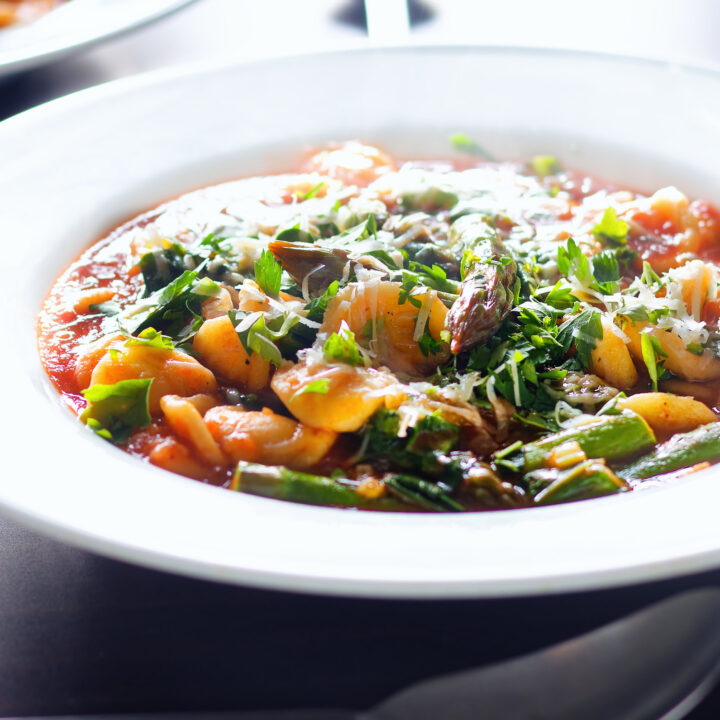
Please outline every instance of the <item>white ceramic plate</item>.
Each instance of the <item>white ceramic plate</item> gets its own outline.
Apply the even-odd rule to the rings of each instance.
[[[311,507],[231,493],[148,467],[92,435],[62,406],[38,363],[34,330],[36,311],[55,276],[86,246],[114,224],[177,193],[226,178],[291,167],[298,149],[310,144],[357,137],[407,156],[448,156],[450,132],[466,132],[500,158],[551,152],[567,164],[647,191],[673,182],[689,194],[720,202],[720,77],[714,73],[640,61],[557,51],[455,48],[413,48],[308,56],[176,74],[162,73],[122,81],[63,98],[0,124],[0,303],[4,331],[2,352],[4,427],[0,503],[5,511],[58,538],[123,559],[207,578],[283,589],[391,597],[451,597],[554,592],[608,586],[695,571],[720,563],[720,467],[658,489],[561,506],[487,514],[382,514]]]
[[[43,64],[90,45],[100,42],[151,22],[193,2],[193,0],[72,0],[30,23],[11,26],[0,30],[0,77]]]

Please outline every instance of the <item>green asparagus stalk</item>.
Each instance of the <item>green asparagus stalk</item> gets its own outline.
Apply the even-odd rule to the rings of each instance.
[[[488,341],[511,310],[514,300],[517,267],[493,228],[487,221],[484,215],[472,214],[461,217],[452,224],[449,236],[450,246],[462,248],[463,260],[461,268],[462,284],[460,295],[451,308],[447,319],[447,323],[451,338],[451,351],[456,354]]]
[[[251,494],[306,504],[339,507],[354,507],[381,510],[401,510],[407,508],[392,498],[385,497],[374,499],[365,498],[351,486],[329,477],[310,474],[296,471],[280,466],[269,466],[241,461],[237,464],[230,489]]]
[[[438,484],[412,475],[398,474],[385,477],[386,484],[404,501],[427,510],[436,511],[451,511],[460,512],[466,509],[449,495],[450,487],[442,487]]]
[[[627,489],[627,483],[622,480],[602,462],[598,460],[589,459],[567,469],[551,468],[536,470],[527,474],[525,480],[530,491],[534,496],[534,502],[539,505],[558,504],[577,500],[593,498],[616,493]]]
[[[576,441],[589,458],[603,458],[609,461],[618,460],[633,454],[639,454],[652,448],[656,441],[653,431],[641,415],[625,409],[621,414],[591,417],[587,423],[580,424],[532,443],[526,444],[523,448],[524,468],[526,472],[545,466],[549,452],[555,447],[569,441]]]
[[[617,474],[628,480],[639,480],[689,467],[702,462],[715,462],[720,460],[720,422],[714,422],[687,433],[677,434],[648,454],[621,470]]]
[[[309,296],[315,297],[322,294],[331,283],[343,277],[343,273],[348,260],[348,252],[342,249],[329,249],[314,245],[275,240],[269,243],[268,248],[274,257],[297,284],[302,286],[303,282],[306,277]]]

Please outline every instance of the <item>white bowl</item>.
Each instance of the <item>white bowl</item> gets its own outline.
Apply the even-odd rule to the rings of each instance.
[[[0,77],[41,65],[58,59],[85,47],[96,44],[156,20],[189,4],[195,0],[72,0],[30,23],[14,25],[0,30]]]
[[[391,597],[454,597],[541,593],[604,587],[702,570],[720,563],[720,468],[713,468],[653,490],[553,507],[479,514],[384,514],[311,507],[243,495],[204,485],[148,466],[90,434],[62,405],[38,363],[34,323],[41,300],[57,274],[87,245],[115,224],[179,192],[232,177],[290,168],[302,146],[357,137],[408,157],[449,156],[449,133],[466,132],[500,158],[550,152],[568,165],[647,191],[673,182],[689,194],[720,203],[720,76],[715,73],[641,61],[569,52],[455,47],[378,50],[316,55],[134,78],[85,91],[32,110],[0,124],[0,292],[5,348],[0,357],[5,415],[0,504],[5,512],[57,538],[116,557],[205,578],[293,590]]]

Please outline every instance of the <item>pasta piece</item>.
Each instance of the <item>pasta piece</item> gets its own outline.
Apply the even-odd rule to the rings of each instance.
[[[717,417],[705,404],[687,396],[680,396],[662,392],[649,392],[636,394],[626,398],[619,399],[617,405],[620,409],[630,409],[642,416],[655,432],[660,435],[667,436],[676,433],[693,430],[700,426],[717,421]]]
[[[382,175],[395,169],[393,161],[385,153],[374,147],[351,141],[338,147],[316,153],[307,163],[307,169],[341,180],[346,184],[362,186],[367,185]]]
[[[712,408],[720,402],[720,388],[717,383],[696,383],[676,378],[660,381],[660,389],[665,392],[694,397]]]
[[[420,377],[432,373],[437,366],[449,358],[449,348],[441,339],[448,310],[433,291],[412,298],[421,303],[420,309],[407,299],[401,304],[401,288],[399,283],[373,281],[366,283],[350,283],[338,293],[329,304],[319,334],[329,334],[337,331],[344,320],[358,340],[369,345],[370,351],[375,355],[376,363],[385,365],[395,372],[401,372],[413,377]],[[434,343],[441,343],[435,347],[423,349],[420,341],[427,332]]]
[[[386,396],[398,394],[392,387],[397,385],[397,380],[388,372],[371,368],[355,367],[343,364],[335,365],[312,365],[287,363],[276,372],[270,386],[292,414],[306,425],[341,432],[352,432],[358,430],[385,402]]]
[[[181,442],[173,437],[166,437],[157,442],[149,452],[148,457],[151,463],[166,470],[195,479],[204,479],[208,473],[208,468],[194,458],[190,450]]]
[[[603,332],[603,338],[598,341],[595,347],[591,352],[591,368],[593,372],[612,386],[621,389],[628,389],[634,386],[638,380],[638,374],[627,346],[623,339],[614,331],[612,322],[603,315],[601,319]]]
[[[120,332],[112,335],[106,336],[84,345],[80,346],[75,364],[74,373],[80,391],[90,386],[93,371],[100,360],[107,352],[108,348],[121,346],[125,342],[125,338]]]
[[[176,434],[189,442],[207,464],[218,466],[226,464],[227,459],[210,433],[204,422],[201,414],[192,402],[188,400],[175,395],[166,395],[160,399],[161,408],[169,425]]]
[[[674,333],[656,328],[649,324],[641,322],[637,323],[629,322],[622,328],[630,340],[629,347],[631,353],[637,362],[643,363],[641,340],[641,332],[646,332],[657,339],[662,350],[668,356],[663,359],[664,367],[685,380],[696,382],[702,382],[720,378],[720,359],[706,349],[700,356],[688,351],[682,340]]]
[[[201,310],[203,318],[207,320],[219,317],[226,316],[233,308],[233,304],[231,296],[227,289],[221,287],[218,294],[203,302]]]
[[[202,360],[213,372],[231,382],[239,385],[251,392],[257,392],[267,386],[270,373],[270,363],[257,353],[248,353],[242,344],[229,317],[225,315],[204,321],[193,340],[193,348],[200,356]]]
[[[236,406],[219,406],[209,410],[205,415],[204,420],[212,436],[233,462],[244,461],[273,465],[281,465],[298,470],[304,470],[312,467],[325,457],[337,438],[336,432],[308,427],[282,415],[277,415],[267,408],[260,412],[245,410]]]
[[[81,290],[73,306],[73,310],[79,314],[85,314],[91,312],[91,306],[99,304],[110,300],[116,295],[116,291],[109,287],[98,287]]]
[[[124,345],[118,348],[111,348],[102,356],[92,372],[90,384],[114,384],[122,380],[142,378],[154,378],[149,393],[149,407],[151,414],[158,414],[160,410],[160,399],[165,395],[175,395],[186,396],[215,391],[218,385],[212,373],[191,356],[181,351],[144,345]]]

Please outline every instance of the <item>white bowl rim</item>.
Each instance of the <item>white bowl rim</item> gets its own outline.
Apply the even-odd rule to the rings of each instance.
[[[129,560],[161,569],[212,579],[294,591],[390,597],[467,597],[536,594],[605,587],[663,578],[707,569],[720,563],[720,536],[712,543],[702,536],[697,543],[659,554],[645,553],[643,557],[619,558],[572,571],[544,567],[535,574],[526,566],[522,575],[505,574],[495,567],[493,577],[468,575],[450,576],[436,568],[426,577],[394,577],[388,568],[378,575],[372,567],[339,569],[337,557],[332,573],[311,564],[298,570],[276,565],[271,567],[226,561],[228,557],[216,558],[211,547],[177,549],[162,543],[153,544],[147,531],[139,541],[114,527],[102,528],[94,521],[85,523],[57,514],[48,504],[38,510],[31,495],[4,481],[0,486],[0,501],[3,511],[56,538],[121,559]],[[286,63],[289,57],[324,59],[338,53],[331,51],[237,63],[230,67],[214,62],[189,67],[164,69],[91,88],[26,111],[0,124],[0,149],[4,138],[28,124],[47,122],[54,117],[122,97],[130,91],[158,88],[181,79],[189,81],[221,72],[240,72],[258,66],[264,68]],[[489,518],[481,533],[491,535],[509,524],[547,525],[545,519],[560,522],[577,531],[587,517],[602,514],[600,508],[624,517],[632,506],[640,505],[658,513],[667,512],[669,487],[657,491],[610,498],[561,507],[514,511],[498,522]],[[584,58],[603,63],[614,62],[663,70],[680,67],[685,73],[707,75],[717,81],[720,76],[713,68],[685,66],[661,61],[571,50],[528,48],[429,45],[349,50],[341,54],[365,57],[372,54],[446,53],[514,54],[524,56]],[[287,512],[287,503],[228,494],[226,506],[250,508],[262,515],[284,505],[283,514],[302,516],[301,526],[307,531],[323,516],[362,518],[361,524],[373,527],[389,521],[367,513],[349,515],[344,511],[296,506]],[[382,516],[397,521],[403,530],[418,536],[418,532],[437,525],[466,541],[476,535],[476,517],[402,516]],[[200,503],[221,491],[181,479],[184,496]],[[672,488],[672,496],[684,499],[688,494],[688,487],[719,473],[709,470]],[[93,439],[85,444],[94,458],[104,458],[114,450]],[[154,477],[160,487],[177,480],[155,470]],[[135,461],[124,456],[113,459],[119,470]],[[76,425],[64,431],[67,436],[80,437],[84,430]],[[567,524],[571,512],[575,520]]]

